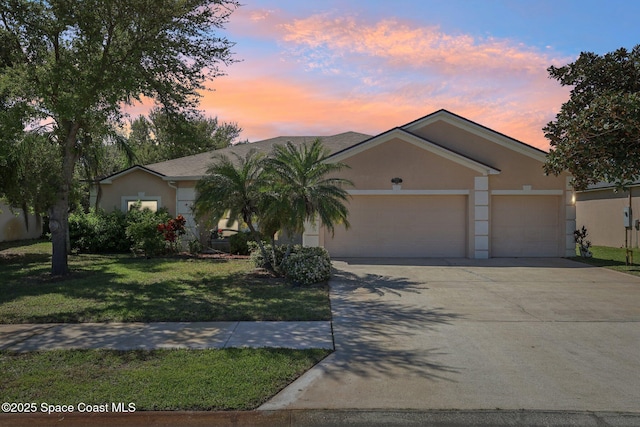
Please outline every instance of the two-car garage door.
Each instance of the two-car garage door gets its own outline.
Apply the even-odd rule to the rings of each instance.
[[[353,196],[349,205],[349,221],[352,227],[345,231],[343,226],[336,227],[334,236],[325,231],[324,245],[333,257],[465,257],[467,237],[467,195],[367,195],[365,196]]]
[[[468,201],[465,195],[369,195],[365,196],[353,196],[349,205],[349,220],[352,228],[345,231],[343,226],[336,227],[334,237],[325,230],[324,245],[333,257],[467,257],[468,227]],[[563,231],[561,213],[562,197],[542,195],[528,196],[495,195],[491,198],[489,242],[489,256],[494,257],[548,257],[563,256]]]

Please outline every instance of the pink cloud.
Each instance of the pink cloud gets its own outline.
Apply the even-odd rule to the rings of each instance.
[[[244,129],[241,138],[253,141],[281,135],[328,135],[351,130],[372,134],[380,133],[443,108],[522,141],[543,149],[549,148],[541,129],[555,114],[568,96],[568,91],[547,77],[546,68],[552,64],[561,65],[573,59],[554,56],[552,51],[540,51],[507,39],[477,38],[464,34],[449,34],[436,26],[426,26],[410,21],[387,19],[371,22],[361,18],[319,14],[297,19],[279,10],[259,10],[243,7],[234,12],[229,25],[229,39],[249,37],[271,46],[270,52],[239,43],[237,48],[243,61],[227,69],[228,76],[219,77],[208,84],[216,90],[204,92],[201,106],[206,114],[237,123]]]

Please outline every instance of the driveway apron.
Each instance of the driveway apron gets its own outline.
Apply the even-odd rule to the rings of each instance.
[[[449,409],[512,409],[640,412],[640,278],[561,259],[501,259],[479,260],[453,259],[346,259],[335,262],[331,290],[335,352],[264,405],[260,409],[346,408]]]

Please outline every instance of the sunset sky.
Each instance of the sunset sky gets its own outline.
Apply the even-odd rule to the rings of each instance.
[[[549,149],[541,128],[553,118],[568,97],[569,89],[548,78],[547,68],[551,65],[561,66],[576,59],[582,51],[591,51],[601,54],[623,47],[630,49],[640,42],[640,2],[625,0],[501,0],[361,0],[243,0],[244,5],[233,13],[223,34],[236,44],[233,49],[239,62],[223,69],[227,75],[213,80],[208,84],[214,91],[204,93],[201,106],[206,115],[237,123],[244,129],[240,139],[253,141],[283,135],[329,135],[352,130],[374,135],[407,123],[443,108],[542,149]]]

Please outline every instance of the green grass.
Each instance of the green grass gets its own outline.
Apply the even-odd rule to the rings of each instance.
[[[85,403],[98,405],[113,402],[134,403],[136,410],[249,410],[257,407],[331,352],[323,350],[250,349],[221,349],[217,350],[168,350],[146,351],[78,350],[23,353],[0,352],[0,371],[3,377],[0,383],[0,395],[5,402],[35,402],[40,409],[42,402],[55,405]]]
[[[594,246],[590,248],[593,254],[592,258],[573,257],[572,259],[595,266],[602,267],[630,274],[640,276],[640,249],[632,249],[634,265],[627,265],[626,260],[626,248],[618,248],[598,246]]]
[[[298,320],[330,320],[328,287],[324,285],[296,287],[280,279],[254,277],[253,267],[248,260],[223,260],[180,258],[137,258],[126,254],[112,255],[74,255],[69,258],[71,274],[64,278],[54,278],[49,275],[51,246],[48,242],[33,241],[13,243],[3,243],[0,248],[0,323],[98,322],[207,321]]]

